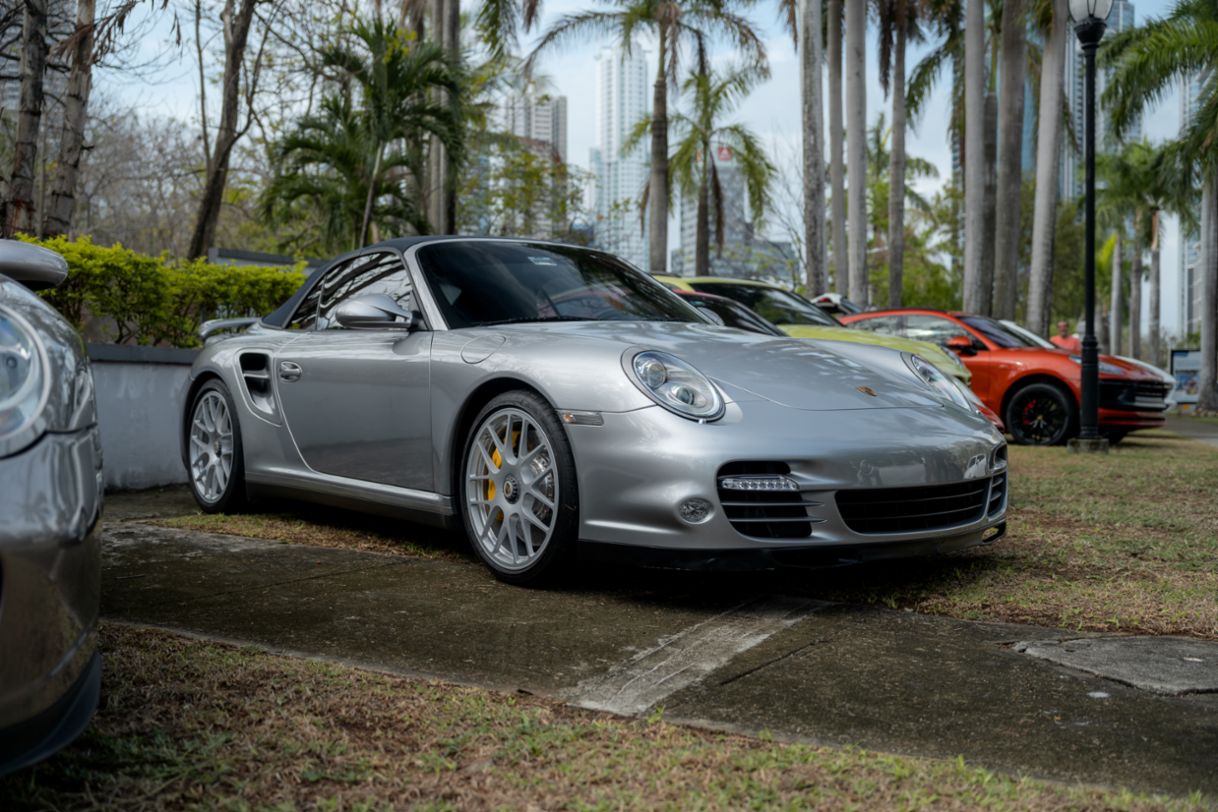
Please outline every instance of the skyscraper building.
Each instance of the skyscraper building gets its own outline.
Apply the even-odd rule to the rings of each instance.
[[[1202,289],[1202,275],[1200,271],[1201,245],[1199,235],[1186,233],[1182,231],[1179,241],[1179,295],[1180,331],[1183,336],[1200,330],[1200,321]],[[1202,86],[1205,74],[1195,74],[1180,81],[1180,131],[1185,131],[1200,108]]]
[[[1059,200],[1065,202],[1081,197],[1084,192],[1082,141],[1084,133],[1085,107],[1085,62],[1083,52],[1076,36],[1071,32],[1068,38],[1069,53],[1066,60],[1064,88],[1072,125],[1080,146],[1077,152],[1071,145],[1068,138],[1064,138],[1060,157],[1059,180]],[[1107,113],[1099,101],[1107,85],[1110,69],[1096,67],[1096,152],[1100,153],[1116,149],[1117,145]],[[1114,0],[1107,22],[1105,39],[1136,26],[1134,4],[1129,0]],[[1141,140],[1142,126],[1139,120],[1124,135],[1126,141]]]
[[[590,163],[595,174],[594,199],[594,242],[596,246],[621,257],[643,269],[648,269],[647,231],[640,227],[639,204],[649,176],[648,148],[646,139],[628,151],[622,148],[638,122],[651,115],[647,52],[636,45],[627,50],[611,47],[603,48],[596,57],[597,111],[597,146],[592,151]]]
[[[534,142],[548,144],[563,162],[567,162],[567,97],[531,92],[509,94],[501,101],[500,110],[503,131]]]

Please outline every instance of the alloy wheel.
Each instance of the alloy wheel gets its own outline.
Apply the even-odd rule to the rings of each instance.
[[[534,418],[521,409],[509,407],[496,411],[487,417],[478,428],[469,449],[465,467],[468,521],[472,534],[487,560],[504,571],[517,572],[528,568],[540,558],[554,533],[559,501],[559,485],[553,447],[545,431]]]
[[[204,393],[196,403],[191,422],[189,460],[193,487],[202,500],[209,503],[217,502],[223,497],[232,474],[234,441],[232,418],[225,397],[218,391],[212,390]]]

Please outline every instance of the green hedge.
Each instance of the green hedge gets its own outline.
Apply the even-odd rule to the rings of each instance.
[[[303,264],[292,271],[258,266],[214,265],[202,260],[184,261],[140,254],[118,245],[107,247],[95,245],[86,237],[74,240],[58,238],[43,240],[29,240],[62,254],[69,264],[69,276],[61,286],[42,295],[79,329],[96,339],[115,343],[191,347],[200,346],[196,333],[200,324],[207,319],[266,315],[292,295],[304,281]]]

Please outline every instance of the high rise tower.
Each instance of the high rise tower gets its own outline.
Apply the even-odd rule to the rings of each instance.
[[[646,270],[648,266],[647,233],[640,225],[639,206],[649,175],[647,139],[625,153],[622,147],[638,123],[651,114],[649,91],[647,53],[636,45],[627,50],[606,46],[597,56],[596,82],[597,86],[597,147],[592,150],[591,163],[595,175],[594,212],[595,245]]]

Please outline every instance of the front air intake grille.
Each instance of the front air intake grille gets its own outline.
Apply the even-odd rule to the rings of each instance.
[[[1172,389],[1171,385],[1164,382],[1154,381],[1142,381],[1134,382],[1105,380],[1099,382],[1099,404],[1101,408],[1129,410],[1162,411],[1166,409],[1166,400]]]
[[[994,476],[991,481],[990,494],[986,510],[987,517],[993,517],[999,514],[1005,506],[1007,489],[1007,476],[1005,471]]]
[[[849,529],[859,534],[905,533],[944,529],[976,521],[1001,509],[1003,495],[995,502],[992,491],[1000,487],[1005,491],[1006,473],[990,478],[944,485],[881,489],[838,490],[836,498],[839,513]]]
[[[724,465],[718,472],[718,497],[727,517],[734,529],[745,536],[770,539],[797,539],[811,537],[813,522],[824,521],[808,516],[807,507],[818,507],[820,503],[806,501],[798,490],[743,490],[752,477],[761,487],[776,487],[790,472],[789,466],[780,462],[734,462]]]

